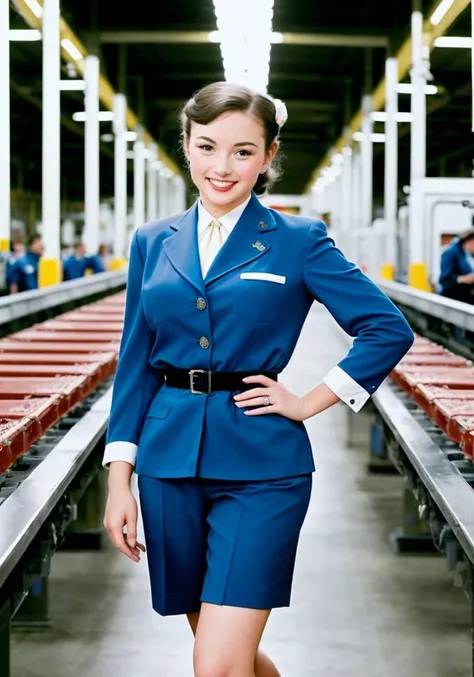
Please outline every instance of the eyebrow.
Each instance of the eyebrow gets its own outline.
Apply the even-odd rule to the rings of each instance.
[[[235,147],[248,146],[253,146],[257,148],[258,147],[256,143],[250,142],[241,142],[234,144]],[[205,136],[199,136],[201,137],[197,137],[197,139],[201,139],[209,142],[213,144],[217,143],[216,142],[210,138]]]

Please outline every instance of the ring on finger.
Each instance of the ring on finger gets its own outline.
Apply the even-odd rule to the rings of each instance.
[[[269,396],[265,395],[263,397],[263,402],[264,406],[269,406],[271,404]]]

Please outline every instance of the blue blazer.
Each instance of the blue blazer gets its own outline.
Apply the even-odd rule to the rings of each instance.
[[[441,256],[439,283],[439,293],[441,294],[454,285],[458,276],[468,274],[473,272],[461,243],[456,239],[453,243],[448,246],[443,252]]]
[[[131,246],[124,325],[106,442],[125,441],[138,445],[135,470],[138,474],[166,478],[200,477],[236,480],[262,480],[303,474],[314,471],[312,452],[305,425],[277,414],[248,417],[234,404],[232,392],[220,392],[203,395],[166,386],[163,373],[168,366],[227,371],[281,372],[287,366],[310,308],[315,300],[324,304],[343,329],[357,340],[339,366],[372,395],[413,343],[413,331],[391,300],[336,248],[323,223],[311,219],[279,213],[263,206],[254,194],[239,221],[215,259],[204,281],[201,274],[197,237],[197,202],[185,213],[146,224],[135,231]],[[247,279],[242,273],[270,272],[286,279],[284,284],[260,279]],[[315,351],[319,340],[315,335]]]

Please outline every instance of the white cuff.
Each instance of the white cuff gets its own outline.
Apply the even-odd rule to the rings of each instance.
[[[102,466],[107,469],[109,469],[109,464],[113,461],[124,461],[129,463],[135,467],[137,452],[137,445],[130,442],[118,441],[109,443],[105,447],[104,454],[102,462]]]
[[[344,402],[355,412],[358,413],[363,406],[370,397],[370,394],[363,388],[342,369],[337,365],[325,376],[322,382],[326,384],[328,388]]]

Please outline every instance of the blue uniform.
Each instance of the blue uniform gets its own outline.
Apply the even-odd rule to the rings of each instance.
[[[169,367],[218,371],[281,372],[288,364],[313,301],[323,303],[346,332],[357,339],[338,366],[371,396],[412,345],[414,336],[406,320],[390,299],[336,248],[323,223],[266,209],[254,195],[203,280],[199,260],[196,223],[197,203],[185,213],[145,225],[136,231],[132,240],[123,335],[115,381],[106,443],[125,442],[138,446],[135,468],[144,491],[141,496],[149,561],[154,606],[161,614],[196,611],[196,599],[268,609],[288,603],[291,578],[284,566],[280,578],[270,562],[294,558],[287,538],[296,543],[309,498],[309,479],[315,467],[305,424],[277,414],[248,417],[234,404],[232,391],[198,395],[166,385],[163,372]],[[197,542],[221,543],[222,549],[209,556],[207,571],[175,597],[189,574],[189,566],[179,559],[180,539],[192,549]],[[190,526],[173,520],[186,504]],[[165,557],[166,571],[156,563]],[[262,510],[267,514],[267,522],[261,525]],[[234,547],[238,553],[236,561],[231,556]],[[195,528],[200,537],[189,534]],[[299,508],[290,509],[293,500]]]
[[[24,255],[19,257],[14,263],[8,271],[9,284],[17,284],[19,292],[33,290],[38,288],[38,271],[40,256],[28,250]]]
[[[457,238],[442,252],[441,259],[438,294],[456,298],[460,295],[465,295],[470,293],[470,285],[461,285],[457,284],[457,277],[463,275],[469,274],[473,272],[473,265],[474,259],[471,254],[465,251],[460,241]],[[465,300],[463,297],[458,300]]]
[[[86,256],[79,258],[74,255],[64,258],[63,267],[63,279],[64,281],[76,279],[83,277],[88,269],[94,274],[97,273],[104,272],[105,269],[99,256],[97,255],[88,257]]]

